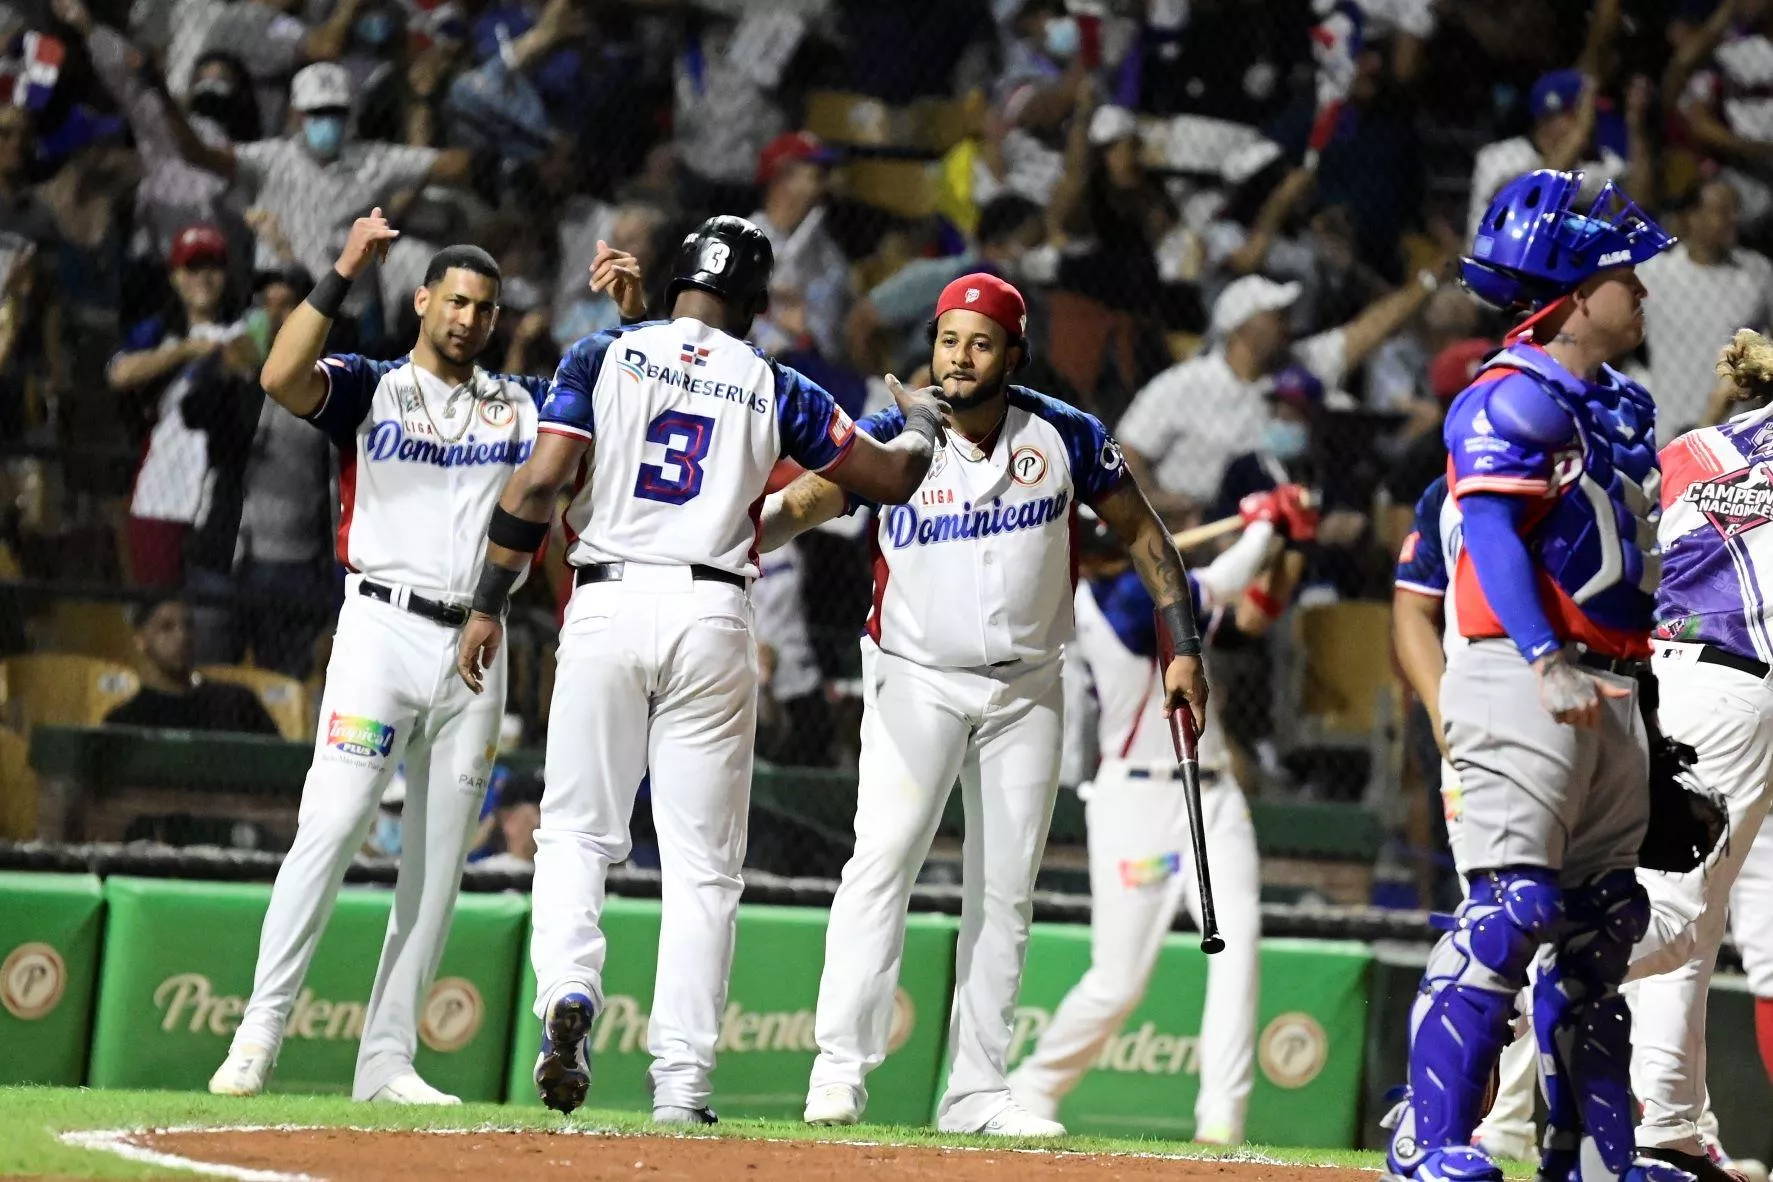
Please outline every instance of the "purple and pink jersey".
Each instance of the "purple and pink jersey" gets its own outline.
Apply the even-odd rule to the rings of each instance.
[[[1674,440],[1661,454],[1664,474],[1659,538],[1663,556],[1663,578],[1657,594],[1655,638],[1712,644],[1736,654],[1773,663],[1773,641],[1769,634],[1769,602],[1773,597],[1773,530],[1762,529],[1773,519],[1773,407],[1744,414],[1721,425],[1696,429]]]

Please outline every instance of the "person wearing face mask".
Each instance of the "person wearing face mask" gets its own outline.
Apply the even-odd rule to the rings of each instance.
[[[183,227],[198,222],[221,223],[227,220],[227,183],[220,177],[186,161],[169,127],[169,99],[148,81],[139,67],[141,51],[116,29],[93,20],[83,0],[54,0],[54,14],[84,39],[96,74],[127,116],[144,172],[135,194],[135,222],[149,230],[155,252],[164,256]],[[189,121],[195,133],[206,143],[219,148],[233,142],[258,138],[260,113],[245,68],[237,58],[219,51],[202,55],[195,64],[189,99]]]
[[[1374,302],[1347,323],[1292,343],[1286,315],[1302,293],[1299,283],[1279,283],[1260,275],[1245,276],[1228,285],[1215,301],[1209,320],[1209,349],[1158,374],[1140,391],[1118,425],[1117,436],[1124,440],[1129,468],[1142,479],[1158,512],[1183,518],[1213,497],[1231,460],[1253,440],[1264,436],[1272,416],[1267,398],[1273,375],[1295,362],[1332,388],[1410,318],[1440,283],[1427,269],[1414,281]]]
[[[388,203],[398,193],[428,184],[461,185],[468,182],[472,160],[467,149],[444,150],[354,139],[349,133],[349,119],[354,97],[347,71],[337,63],[317,63],[297,72],[290,86],[290,106],[299,114],[299,126],[294,135],[234,145],[208,143],[198,136],[180,112],[169,108],[169,123],[185,159],[229,181],[241,181],[257,205],[275,217],[299,262],[315,275],[325,275],[353,220],[372,207]],[[378,283],[355,283],[343,310],[354,318],[361,318]]]

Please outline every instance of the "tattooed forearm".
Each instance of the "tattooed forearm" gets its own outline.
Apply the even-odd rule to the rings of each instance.
[[[1155,603],[1178,653],[1191,654],[1200,652],[1200,639],[1185,567],[1174,542],[1135,481],[1128,480],[1095,505],[1096,512],[1126,547],[1139,577]]]
[[[763,513],[759,549],[766,553],[775,550],[800,534],[841,514],[846,504],[844,493],[837,485],[813,473],[805,473],[781,491],[767,498]]]
[[[1130,555],[1141,580],[1157,605],[1163,607],[1189,598],[1185,566],[1173,541],[1154,517],[1149,528],[1141,528],[1139,537],[1130,549]]]

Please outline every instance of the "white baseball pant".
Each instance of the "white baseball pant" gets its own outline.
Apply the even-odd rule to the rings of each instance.
[[[252,995],[233,1040],[234,1046],[276,1047],[334,905],[346,869],[364,842],[386,786],[404,759],[407,787],[402,819],[402,851],[388,930],[369,1002],[355,1072],[353,1096],[365,1101],[413,1064],[420,1015],[441,958],[469,843],[475,831],[502,720],[506,683],[505,655],[501,649],[478,697],[460,681],[455,668],[459,631],[358,593],[353,578],[341,609],[321,703],[315,755],[304,785],[295,840],[277,875],[262,930]]]
[[[1773,801],[1773,686],[1740,670],[1696,661],[1701,646],[1658,642],[1652,664],[1660,685],[1659,721],[1664,734],[1696,748],[1701,782],[1724,796],[1731,820],[1728,837],[1702,867],[1682,875],[1640,870],[1639,877],[1653,904],[1650,930],[1634,949],[1626,995],[1633,1013],[1632,1087],[1643,1108],[1637,1135],[1639,1145],[1703,1154],[1699,1122],[1706,1105],[1706,1003],[1712,973],[1726,927],[1731,891]]]
[[[1144,997],[1157,958],[1179,904],[1200,923],[1199,895],[1192,860],[1191,832],[1179,773],[1173,764],[1144,765],[1113,759],[1102,762],[1094,781],[1084,790],[1092,895],[1090,968],[1061,1002],[1035,1048],[1009,1078],[1014,1096],[1029,1111],[1050,1119]],[[1259,984],[1260,909],[1257,846],[1245,795],[1230,774],[1203,771],[1202,806],[1212,883],[1226,949],[1208,960],[1207,987],[1198,1043],[1199,1081],[1193,1140],[1224,1144],[1242,1142],[1252,1082]]]
[[[1773,826],[1763,824],[1742,865],[1730,894],[1730,933],[1740,955],[1751,992],[1759,999],[1773,998]]]
[[[561,634],[544,769],[545,786],[535,861],[532,958],[538,985],[535,1013],[542,1016],[551,997],[574,987],[586,990],[601,1010],[607,942],[600,926],[608,867],[629,857],[631,816],[638,785],[649,770],[662,873],[662,915],[648,1047],[654,1059],[649,1075],[655,1105],[697,1108],[707,1104],[733,949],[745,850],[756,719],[757,663],[747,592],[728,583],[692,579],[689,568],[629,564],[621,580],[578,587],[569,604]]]
[[[966,827],[963,848],[963,898],[949,1043],[954,1060],[937,1115],[942,1131],[977,1132],[1011,1102],[1004,1071],[1032,915],[1032,895],[1055,800],[1062,735],[1062,699],[1059,653],[1040,661],[977,669],[933,669],[881,651],[866,638],[862,643],[864,696],[855,847],[832,903],[815,1023],[818,1051],[809,1089],[848,1084],[865,1104],[865,1076],[885,1059],[911,890],[957,777],[961,784]]]

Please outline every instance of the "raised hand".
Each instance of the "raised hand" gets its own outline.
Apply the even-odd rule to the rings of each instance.
[[[392,228],[383,214],[382,208],[378,206],[367,216],[356,220],[353,224],[346,244],[335,264],[335,269],[347,279],[355,279],[373,261],[378,262],[385,257],[390,244],[400,236],[400,232]]]
[[[637,320],[645,315],[646,310],[642,271],[636,257],[631,253],[611,247],[606,241],[598,240],[596,253],[590,267],[590,287],[593,292],[607,292],[616,303],[623,317],[628,320]]]

